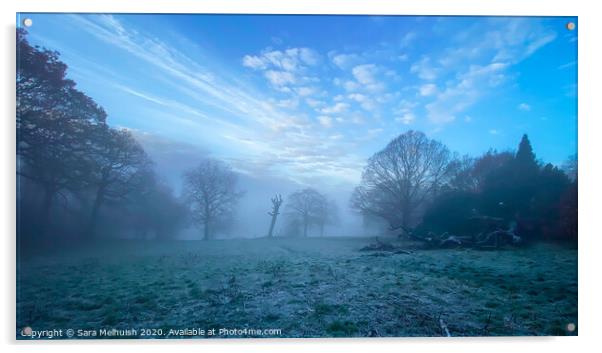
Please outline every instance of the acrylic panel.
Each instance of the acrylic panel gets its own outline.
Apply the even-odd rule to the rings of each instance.
[[[17,133],[17,339],[78,339],[287,338],[577,335],[577,17],[414,16],[18,13],[17,18]]]

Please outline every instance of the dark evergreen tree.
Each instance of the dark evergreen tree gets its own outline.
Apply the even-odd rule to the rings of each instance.
[[[539,167],[528,136],[524,134],[521,139],[517,152],[515,156],[516,166],[518,168],[523,172],[532,172],[537,171]]]
[[[525,241],[568,239],[576,239],[577,204],[576,199],[576,181],[572,181],[563,170],[549,163],[541,168],[527,135],[523,135],[516,153],[497,153],[491,151],[469,163],[457,177],[463,179],[453,184],[459,186],[437,196],[426,210],[419,230],[423,232],[433,231],[437,234],[445,232],[469,236],[482,231],[471,220],[483,216],[503,220],[495,227],[517,223],[516,231]]]

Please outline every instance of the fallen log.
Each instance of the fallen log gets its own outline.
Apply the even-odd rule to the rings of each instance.
[[[427,234],[422,236],[415,233],[414,230],[406,228],[402,226],[395,228],[391,227],[392,231],[400,228],[404,231],[397,236],[402,237],[404,236],[411,240],[417,241],[422,243],[428,248],[474,248],[483,250],[492,249],[497,249],[505,245],[517,245],[521,243],[522,239],[514,233],[514,226],[511,225],[509,229],[504,229],[498,228],[492,231],[485,233],[481,233],[475,237],[471,236],[461,236],[450,234],[446,232],[439,235],[429,231]],[[499,222],[500,218],[480,216],[476,219],[483,220],[490,222]]]
[[[497,249],[504,245],[517,245],[521,243],[522,239],[514,233],[512,229],[506,230],[498,229],[484,235],[480,234],[477,236],[477,240],[475,244],[476,248],[487,249]]]

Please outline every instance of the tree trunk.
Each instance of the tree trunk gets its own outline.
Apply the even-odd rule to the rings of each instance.
[[[40,212],[40,221],[41,219],[40,226],[40,235],[42,236],[46,235],[49,226],[50,214],[52,203],[54,198],[55,192],[51,187],[44,187],[44,197]]]
[[[304,237],[307,237],[308,235],[308,225],[309,221],[308,221],[307,217],[304,217]]]
[[[273,229],[274,229],[278,213],[274,213],[272,216],[271,222],[268,235],[269,238],[273,237]]]
[[[209,225],[213,218],[210,214],[210,207],[209,202],[205,199],[204,206],[204,216],[203,214],[204,222],[204,233],[203,240],[209,240],[210,232]]]
[[[269,239],[273,236],[273,232],[274,228],[279,212],[280,207],[282,203],[282,198],[280,194],[276,194],[271,200],[272,204],[272,211],[267,213],[272,216],[271,222],[268,234]]]
[[[95,200],[93,204],[88,225],[88,235],[92,238],[96,236],[96,226],[98,215],[99,210],[101,206],[104,201],[104,187],[99,187],[97,191]]]
[[[206,221],[204,225],[204,233],[203,240],[209,240],[209,234],[210,236],[209,227],[209,221]]]
[[[410,225],[411,215],[411,209],[410,205],[406,203],[402,207],[402,226],[404,229],[408,229]]]

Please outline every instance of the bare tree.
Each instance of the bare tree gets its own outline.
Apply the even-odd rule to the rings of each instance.
[[[184,177],[183,194],[190,206],[193,220],[204,227],[204,232],[203,239],[208,240],[212,236],[211,232],[211,228],[222,220],[232,217],[233,212],[236,205],[243,193],[236,191],[237,177],[230,167],[223,163],[217,160],[208,158],[202,162],[196,167],[184,173]]]
[[[94,199],[90,216],[89,227],[90,236],[94,236],[99,210],[105,201],[114,201],[124,200],[132,193],[143,186],[146,174],[152,174],[151,167],[152,163],[141,146],[127,130],[107,129],[97,129],[97,146],[93,158],[93,174]]]
[[[320,236],[324,236],[324,229],[327,224],[336,224],[339,220],[339,216],[337,204],[334,201],[330,200],[325,202],[321,202],[319,205],[319,211],[316,215],[315,221],[319,228],[320,232]]]
[[[363,172],[361,184],[354,191],[351,202],[352,207],[365,214],[372,215],[385,219],[391,226],[408,228],[416,212],[452,175],[452,171],[454,166],[452,154],[444,145],[437,141],[428,139],[423,133],[415,131],[409,131],[394,139],[382,150],[371,157]]]
[[[310,187],[296,192],[290,195],[287,204],[287,211],[291,217],[299,219],[299,220],[303,226],[303,236],[307,238],[309,226],[313,223],[317,223],[317,220],[321,219],[323,210],[327,207],[328,202],[325,196]]]
[[[279,214],[279,210],[281,205],[283,201],[282,196],[278,194],[271,198],[272,206],[272,210],[268,213],[271,217],[271,221],[269,231],[267,236],[271,238],[273,236],[273,232],[276,221]]]

